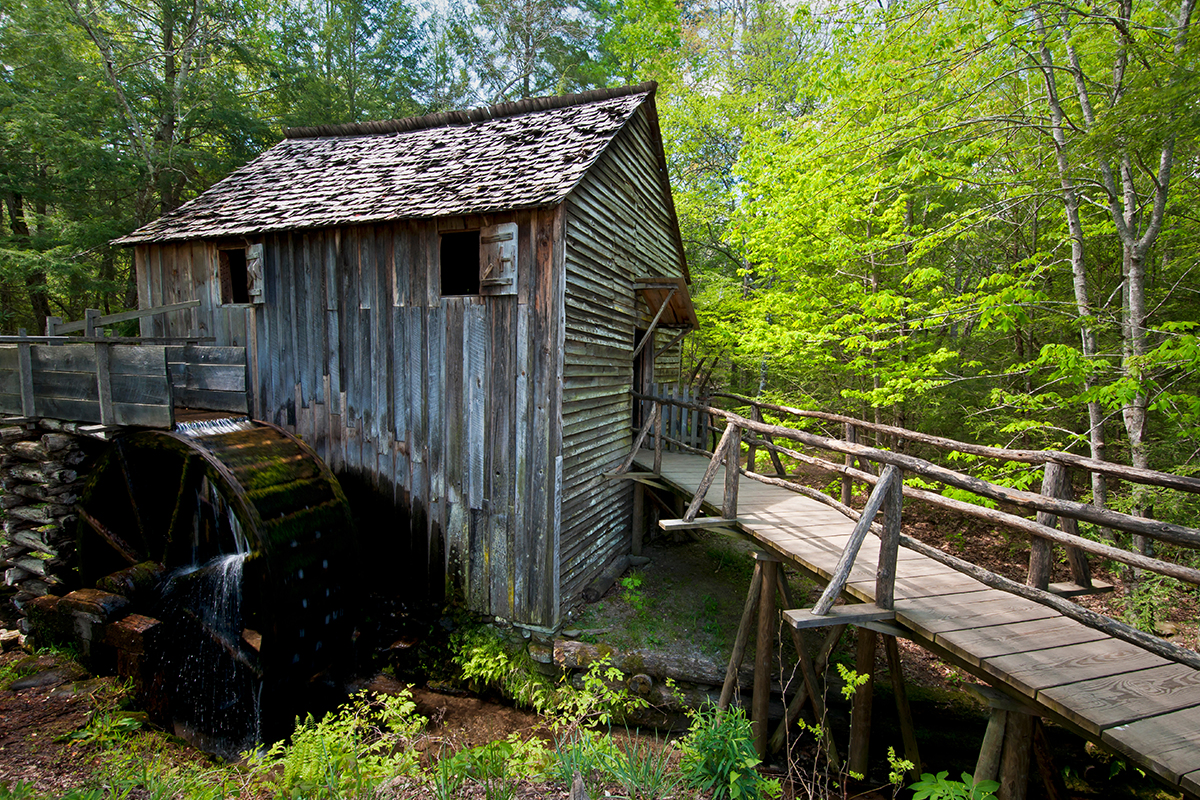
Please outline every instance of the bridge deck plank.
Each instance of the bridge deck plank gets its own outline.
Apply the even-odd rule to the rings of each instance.
[[[1194,795],[1200,794],[1200,672],[1164,659],[1068,619],[1047,606],[994,589],[922,555],[901,548],[896,583],[896,622],[911,632],[912,638],[927,649],[956,659],[993,682],[1025,696],[1028,703],[1076,727]],[[789,564],[821,579],[830,577],[855,524],[824,504],[781,488],[743,478],[739,485],[737,529],[762,546],[782,556]],[[694,493],[708,460],[691,454],[663,453],[662,479],[682,494]],[[873,602],[879,541],[869,534],[847,582],[846,592],[862,602]],[[724,483],[722,466],[705,498],[713,514],[721,507]],[[642,468],[652,463],[652,453],[641,452],[637,460]]]

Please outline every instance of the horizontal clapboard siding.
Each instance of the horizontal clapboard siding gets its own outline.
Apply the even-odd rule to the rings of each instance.
[[[628,482],[603,480],[602,473],[615,468],[628,453],[632,441],[630,391],[633,378],[632,354],[636,327],[647,327],[651,316],[633,288],[637,278],[679,274],[681,259],[673,236],[674,224],[654,148],[651,127],[643,107],[567,200],[565,337],[563,373],[563,486],[561,547],[563,599],[575,598],[611,559],[628,551],[631,536],[632,492]],[[669,363],[656,369],[656,377],[678,372],[678,347],[663,356]],[[671,331],[655,337],[659,347],[670,341]]]

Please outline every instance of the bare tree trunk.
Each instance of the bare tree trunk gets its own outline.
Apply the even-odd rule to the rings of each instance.
[[[1065,209],[1071,245],[1070,259],[1076,311],[1080,324],[1081,351],[1086,361],[1094,360],[1098,353],[1096,333],[1090,321],[1094,317],[1089,295],[1089,284],[1084,254],[1084,235],[1079,211],[1080,199],[1071,173],[1064,128],[1064,116],[1059,97],[1055,67],[1048,43],[1042,9],[1037,7],[1035,17],[1036,26],[1041,39],[1040,64],[1046,85],[1051,122],[1051,129],[1060,181],[1061,198]],[[1098,401],[1087,402],[1089,455],[1096,460],[1104,460],[1105,446],[1103,422],[1103,411]],[[1092,503],[1103,508],[1107,501],[1107,485],[1104,475],[1092,472]],[[1094,380],[1089,376],[1084,380],[1085,392],[1094,388]]]

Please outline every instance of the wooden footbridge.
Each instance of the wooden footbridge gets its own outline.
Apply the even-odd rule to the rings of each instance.
[[[895,682],[899,657],[893,636],[904,637],[986,681],[997,691],[983,691],[994,709],[976,767],[975,780],[1001,779],[1001,800],[1024,797],[1031,752],[1044,745],[1038,717],[1047,717],[1112,750],[1192,796],[1200,796],[1200,655],[1077,606],[1063,596],[1106,589],[1090,579],[1086,553],[1200,584],[1200,572],[1078,536],[1075,520],[1195,547],[1200,544],[1200,531],[1104,510],[1066,500],[1070,467],[1100,471],[1125,479],[1197,492],[1200,481],[1093,461],[1068,454],[981,448],[839,417],[735,400],[751,407],[750,418],[707,406],[693,408],[727,423],[714,455],[686,445],[663,427],[664,404],[684,405],[675,400],[637,395],[649,406],[632,454],[616,475],[637,481],[637,506],[648,488],[670,490],[688,504],[678,519],[660,519],[662,529],[725,528],[746,536],[761,549],[730,668],[735,673],[757,615],[758,641],[772,641],[780,619],[774,612],[777,587],[806,678],[772,742],[777,746],[808,695],[818,719],[824,716],[816,674],[846,624],[859,626],[858,672],[874,672],[876,633],[883,633]],[[1033,536],[1029,581],[1020,585],[901,534],[902,494],[1009,525]],[[1046,465],[1041,495],[989,484],[901,452],[865,447],[854,440],[864,427],[897,440]],[[1038,512],[1036,521],[960,502],[903,485],[901,470]],[[782,458],[805,462],[843,475],[843,502],[788,480]],[[797,608],[776,576],[782,563],[828,585],[814,608]],[[871,693],[860,691],[855,699],[848,768],[864,773]],[[835,439],[762,422],[764,411],[780,418],[790,412],[846,425],[844,439]],[[758,647],[753,715],[760,752],[768,748],[766,713],[769,648]],[[1072,582],[1049,585],[1053,544],[1067,545]],[[801,630],[824,627],[830,630],[815,659],[802,647]],[[849,508],[851,481],[876,484],[862,513]],[[844,455],[841,465],[776,443],[783,436],[812,453],[815,447]],[[757,473],[756,459],[769,454],[773,475]],[[910,728],[905,737],[910,759],[917,754]],[[899,683],[902,727],[908,707]],[[728,681],[722,701],[728,703],[734,682]],[[839,757],[828,736],[830,758]]]

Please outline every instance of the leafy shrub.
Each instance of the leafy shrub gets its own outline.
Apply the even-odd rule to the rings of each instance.
[[[983,781],[974,785],[972,775],[963,772],[961,782],[947,779],[948,772],[944,771],[936,774],[923,773],[921,780],[908,787],[914,792],[913,800],[996,800],[994,793],[1001,785],[994,781]]]
[[[371,796],[379,785],[390,778],[411,773],[418,764],[418,756],[406,746],[425,724],[425,719],[417,715],[409,691],[394,696],[358,694],[348,703],[318,722],[311,716],[296,726],[290,746],[280,742],[272,746],[263,758],[263,765],[269,770],[280,767],[279,789],[292,796],[336,800]]]
[[[754,747],[750,722],[741,708],[733,707],[723,711],[711,706],[692,713],[691,725],[681,744],[681,769],[684,779],[696,788],[711,792],[715,800],[755,800],[766,797],[777,797],[782,793],[778,780],[767,780],[755,770],[760,762]]]

